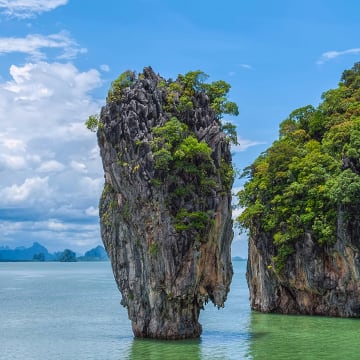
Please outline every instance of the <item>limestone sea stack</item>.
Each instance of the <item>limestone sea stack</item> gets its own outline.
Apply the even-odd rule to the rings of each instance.
[[[280,125],[279,138],[246,169],[244,175],[249,178],[243,190],[239,192],[240,203],[245,209],[238,220],[249,231],[249,251],[247,276],[252,309],[264,312],[350,317],[360,317],[360,90],[360,62],[351,69],[343,72],[338,88],[329,90],[322,95],[323,102],[316,108],[310,105],[295,110]]]
[[[112,265],[114,276],[122,296],[122,304],[127,310],[135,336],[164,339],[182,339],[199,337],[202,329],[198,321],[199,312],[210,299],[217,307],[223,307],[228,293],[233,272],[231,261],[230,246],[233,237],[231,203],[231,189],[234,173],[231,164],[229,137],[220,120],[220,116],[232,103],[225,99],[229,86],[216,94],[215,90],[220,83],[204,84],[205,74],[199,71],[179,76],[176,81],[167,80],[155,74],[149,66],[139,76],[128,70],[112,83],[105,106],[101,110],[97,133],[104,173],[105,183],[100,202],[100,215],[101,235]],[[221,109],[216,107],[216,100],[221,105]]]

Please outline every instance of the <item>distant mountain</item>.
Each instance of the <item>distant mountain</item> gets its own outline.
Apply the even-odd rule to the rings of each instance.
[[[104,248],[100,245],[86,252],[84,256],[76,257],[76,253],[69,249],[52,254],[48,252],[47,248],[35,241],[32,246],[28,248],[24,247],[18,247],[14,249],[11,249],[7,247],[0,247],[0,262],[13,261],[60,261],[64,262],[83,261],[104,261],[109,260],[106,252]]]
[[[84,256],[78,257],[78,260],[81,261],[108,261],[109,259],[104,247],[103,247],[99,245],[99,246],[90,250],[86,252]]]
[[[232,258],[232,261],[247,261],[247,259],[239,256],[236,256]]]
[[[29,261],[33,260],[40,261],[50,261],[55,259],[54,255],[49,253],[47,249],[43,246],[37,242],[34,242],[32,246],[28,248],[22,247],[18,247],[14,249],[4,248],[0,248],[0,261]]]

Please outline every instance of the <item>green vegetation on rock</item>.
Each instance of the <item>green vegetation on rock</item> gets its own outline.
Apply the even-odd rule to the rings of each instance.
[[[280,125],[279,138],[244,171],[243,176],[248,178],[243,190],[238,193],[239,203],[245,209],[237,219],[240,226],[248,230],[250,236],[256,237],[263,232],[272,238],[277,254],[273,259],[276,271],[281,271],[285,264],[287,257],[294,252],[296,242],[303,241],[306,232],[310,233],[320,246],[331,245],[337,240],[337,223],[340,210],[345,222],[359,221],[360,185],[360,63],[356,63],[351,70],[344,71],[338,87],[323,93],[322,102],[317,109],[310,105],[293,111]]]
[[[87,128],[88,129],[93,132],[96,132],[100,123],[99,122],[99,115],[97,114],[93,114],[95,115],[90,115],[85,123],[85,124]]]
[[[214,112],[216,121],[229,143],[237,143],[236,127],[230,123],[222,124],[221,119],[223,114],[238,115],[238,107],[234,102],[228,101],[227,96],[231,86],[223,81],[217,81],[209,84],[205,82],[208,76],[200,70],[188,72],[184,75],[179,75],[176,81],[159,81],[158,86],[163,92],[165,100],[161,107],[169,119],[164,124],[156,126],[152,129],[153,138],[151,142],[154,161],[155,177],[154,181],[160,185],[165,182],[171,190],[168,197],[167,201],[175,220],[175,230],[180,231],[194,231],[200,234],[209,225],[213,223],[213,212],[209,210],[206,204],[206,199],[209,194],[219,192],[225,193],[230,191],[235,174],[231,162],[224,159],[216,166],[212,156],[212,148],[203,140],[198,139],[192,128],[188,125],[189,120],[194,114],[195,109],[199,107],[199,98],[202,94],[206,96],[210,105],[210,109]],[[191,199],[197,199],[197,203],[189,211],[182,207]]]
[[[123,90],[131,85],[135,80],[135,73],[129,70],[128,70],[124,72],[121,75],[111,83],[111,86],[108,92],[107,101],[108,102],[112,102],[121,101],[122,99],[123,94]]]
[[[225,142],[237,144],[236,126],[228,122],[222,123],[223,114],[238,115],[238,106],[233,102],[228,100],[228,95],[231,85],[221,80],[210,83],[206,82],[208,75],[198,70],[189,72],[184,75],[180,74],[175,81],[163,79],[159,76],[156,81],[156,90],[161,100],[162,121],[151,126],[151,138],[149,142],[152,151],[154,175],[150,182],[159,189],[166,185],[166,200],[177,231],[195,231],[197,238],[205,228],[213,223],[214,212],[209,210],[208,197],[218,193],[222,195],[230,193],[235,174],[230,157],[215,160],[212,147],[204,140],[204,134],[200,136],[194,127],[196,111],[201,118],[201,111],[208,111]],[[123,97],[139,82],[147,83],[146,75],[127,70],[111,83],[107,98],[107,103],[128,101]],[[120,152],[117,148],[118,159],[115,164],[130,169],[132,174],[141,169],[139,164],[130,164],[125,151]],[[103,130],[104,123],[99,120],[99,115],[90,115],[85,124],[88,129],[92,131]],[[101,219],[104,225],[110,226],[113,209],[108,203],[101,211]],[[144,141],[138,138],[134,142],[138,150],[144,145]],[[127,211],[118,209],[125,221]],[[104,192],[110,191],[105,185]]]
[[[97,138],[105,176],[105,184],[99,206],[101,235],[113,267],[115,278],[122,295],[122,304],[127,308],[135,336],[162,339],[181,339],[198,337],[202,331],[198,319],[200,311],[209,300],[219,307],[224,306],[232,275],[230,247],[233,236],[231,209],[231,187],[234,175],[231,163],[230,143],[236,140],[235,127],[221,122],[223,114],[237,114],[237,106],[228,101],[227,96],[230,86],[222,82],[205,84],[206,75],[197,71],[178,76],[176,80],[167,80],[154,72],[151,67],[146,67],[139,75],[128,71],[112,83],[105,106],[100,111],[100,123],[90,122],[89,128],[97,129]]]
[[[231,85],[222,80],[217,81],[210,83],[205,82],[209,76],[200,70],[196,71],[190,71],[184,75],[180,74],[175,82],[170,81],[168,85],[162,82],[159,84],[162,88],[166,88],[168,92],[164,106],[165,110],[175,114],[192,110],[194,107],[194,97],[196,93],[205,93],[208,97],[210,101],[211,107],[215,112],[218,119],[220,120],[224,114],[235,115],[236,117],[239,113],[237,104],[227,99]]]

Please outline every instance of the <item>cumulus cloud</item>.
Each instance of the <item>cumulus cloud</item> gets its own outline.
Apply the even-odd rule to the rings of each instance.
[[[69,225],[62,222],[56,219],[49,219],[47,222],[47,228],[52,231],[64,231],[69,229]]]
[[[87,171],[86,165],[84,163],[73,160],[72,160],[70,164],[71,168],[77,172],[82,173],[86,173]]]
[[[65,169],[65,167],[63,164],[56,160],[50,160],[42,163],[37,170],[38,172],[43,173],[55,172],[59,172]]]
[[[14,184],[10,186],[3,188],[0,192],[0,204],[5,205],[15,205],[20,204],[23,206],[25,203],[32,204],[43,201],[44,197],[50,193],[49,183],[48,185],[49,177],[33,177],[31,178],[27,178],[21,185]]]
[[[24,157],[22,156],[5,154],[1,154],[0,157],[0,164],[4,167],[11,170],[17,170],[22,169],[26,167],[26,161]]]
[[[10,80],[0,82],[0,179],[0,212],[2,219],[0,226],[2,234],[6,234],[7,244],[25,245],[20,241],[39,241],[57,251],[66,245],[71,248],[85,249],[91,244],[97,245],[100,240],[98,225],[94,216],[103,184],[101,164],[94,134],[87,130],[84,123],[89,114],[97,113],[102,102],[92,97],[92,91],[102,85],[100,73],[94,69],[80,71],[74,64],[66,63],[40,61],[10,66]],[[20,224],[14,225],[21,219],[27,219]]]
[[[360,48],[353,48],[349,49],[341,51],[329,51],[322,54],[320,58],[317,62],[317,64],[321,65],[330,60],[332,60],[338,57],[351,54],[359,54],[360,52]]]
[[[86,129],[84,123],[88,116],[98,112],[102,103],[92,95],[94,90],[102,86],[101,72],[109,72],[109,65],[103,64],[97,69],[81,70],[69,61],[86,52],[68,32],[61,31],[53,34],[30,33],[24,36],[0,36],[0,57],[12,54],[12,58],[20,56],[23,60],[9,66],[9,76],[0,75],[0,178],[0,231],[5,237],[0,238],[0,247],[5,242],[10,245],[29,245],[33,241],[40,241],[52,251],[67,247],[78,251],[100,242],[98,223],[95,218],[98,212],[97,205],[103,184],[101,164],[96,143],[96,137]],[[27,19],[55,9],[60,6],[67,4],[69,0],[0,0],[0,15],[5,15],[10,18]]]
[[[22,66],[11,65],[10,70],[11,80],[0,84],[0,121],[3,125],[0,131],[0,139],[12,138],[12,145],[8,143],[7,146],[24,146],[24,139],[44,136],[49,137],[53,135],[74,137],[86,136],[88,132],[84,126],[84,122],[88,115],[98,111],[99,105],[88,93],[102,84],[99,72],[95,68],[81,73],[72,63],[56,63],[40,62],[38,63],[27,63]],[[2,133],[7,128],[7,134]]]
[[[30,34],[23,38],[15,37],[0,37],[0,54],[19,53],[23,53],[29,55],[34,61],[48,58],[44,51],[44,50],[55,49],[62,51],[57,56],[58,59],[70,59],[75,58],[78,54],[87,52],[86,48],[81,48],[74,39],[72,39],[69,33],[65,31],[63,31],[56,34],[46,35],[34,34]]]
[[[93,178],[86,176],[87,177],[83,177],[80,181],[81,186],[90,194],[96,193],[99,194],[103,186],[103,177]]]
[[[33,17],[36,15],[53,10],[58,7],[67,4],[68,0],[0,0],[0,9],[2,9],[2,13],[6,15],[11,17],[15,17],[24,19]]]
[[[92,206],[88,208],[87,208],[85,212],[87,214],[85,215],[92,216],[97,216],[95,217],[99,216],[99,209]]]
[[[26,148],[26,144],[21,140],[17,139],[5,138],[3,134],[0,134],[0,146],[2,146],[8,150],[25,152]]]

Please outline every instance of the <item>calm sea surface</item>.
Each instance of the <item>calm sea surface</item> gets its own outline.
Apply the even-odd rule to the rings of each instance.
[[[126,359],[174,360],[181,359],[197,360],[214,359],[259,359],[263,360],[300,359],[360,359],[360,320],[311,317],[270,315],[251,313],[248,303],[248,292],[245,279],[246,262],[236,261],[234,265],[235,273],[230,294],[225,309],[218,310],[210,303],[201,314],[200,322],[203,326],[203,334],[200,340],[184,341],[155,341],[134,339],[126,311],[120,304],[120,294],[116,287],[109,263],[0,263],[0,360],[35,360],[50,359],[61,360],[104,359],[115,360]]]

